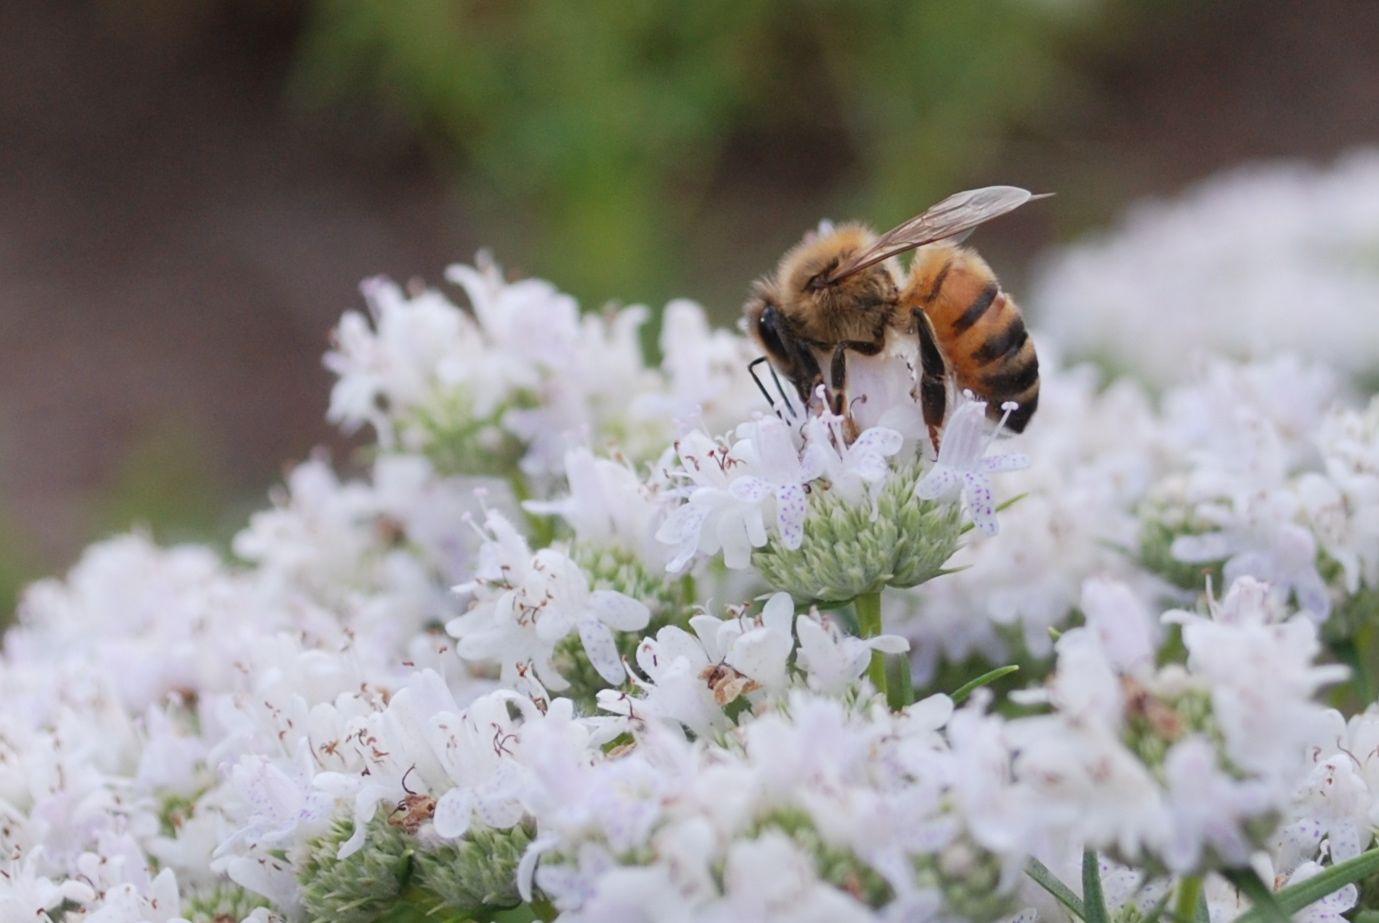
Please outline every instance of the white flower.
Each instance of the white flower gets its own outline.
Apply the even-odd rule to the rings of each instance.
[[[1211,850],[1224,864],[1240,866],[1247,862],[1253,849],[1244,829],[1251,819],[1269,815],[1277,802],[1277,793],[1269,783],[1258,779],[1237,779],[1220,767],[1215,747],[1202,736],[1192,736],[1175,743],[1166,757],[1164,768],[1168,807],[1172,820],[1172,831],[1162,853],[1170,868],[1186,875],[1198,867],[1205,850]]]
[[[163,869],[150,883],[146,893],[132,884],[121,884],[104,892],[97,907],[84,918],[89,923],[168,923],[181,919],[178,885],[172,869]]]
[[[374,324],[357,312],[345,313],[334,335],[335,348],[325,356],[325,365],[340,378],[333,387],[328,418],[351,431],[364,422],[373,426],[384,444],[391,444],[394,434],[389,415],[423,402],[432,391],[436,367],[448,356],[461,350],[464,339],[475,337],[472,322],[440,294],[429,290],[410,300],[392,281],[373,277],[360,284]]]
[[[715,442],[699,432],[687,434],[676,445],[680,465],[673,475],[690,482],[682,491],[687,501],[672,511],[655,534],[658,540],[677,547],[676,553],[667,568],[674,573],[683,570],[698,555],[709,555],[722,550],[725,565],[736,570],[749,566],[752,550],[768,543],[767,521],[772,519],[785,547],[798,548],[803,541],[803,526],[807,510],[807,485],[824,473],[820,453],[799,446],[789,427],[778,418],[764,417],[739,427],[732,447]]]
[[[1304,746],[1314,740],[1325,719],[1325,710],[1310,700],[1321,687],[1347,677],[1346,667],[1314,664],[1321,648],[1315,626],[1303,615],[1276,622],[1277,613],[1269,604],[1268,587],[1246,577],[1234,584],[1220,603],[1212,603],[1209,618],[1182,612],[1167,613],[1164,620],[1182,623],[1182,637],[1189,654],[1188,669],[1210,687],[1214,716],[1224,736],[1226,752],[1241,770],[1272,778],[1288,778],[1297,773]]]
[[[1308,905],[1293,915],[1293,919],[1302,923],[1341,923],[1346,919],[1345,914],[1354,909],[1359,899],[1359,890],[1355,884],[1349,884]],[[1321,866],[1314,862],[1308,862],[1300,866],[1287,880],[1285,887],[1298,884],[1325,871]]]
[[[740,615],[736,618],[720,619],[705,615],[694,616],[690,624],[712,660],[726,663],[764,689],[775,692],[782,692],[788,683],[787,662],[793,647],[793,633],[794,604],[788,593],[776,593],[769,598],[758,615],[751,617]]]
[[[915,487],[916,495],[923,499],[941,499],[961,494],[964,505],[977,528],[988,535],[995,535],[999,529],[989,474],[1026,468],[1030,462],[1026,455],[1016,453],[985,457],[992,437],[987,435],[984,423],[986,403],[967,399],[956,407],[945,425],[937,461]]]
[[[764,417],[739,429],[740,440],[734,447],[734,454],[745,462],[748,472],[732,480],[728,489],[737,500],[759,505],[769,498],[774,498],[777,531],[785,548],[794,549],[802,545],[807,507],[806,485],[823,474],[823,465],[815,452],[805,451],[802,457],[789,426],[777,418]]]
[[[833,620],[814,612],[796,619],[796,633],[799,639],[797,663],[806,673],[810,687],[824,693],[839,694],[865,674],[873,651],[894,654],[907,652],[910,645],[905,639],[894,635],[880,635],[866,640],[845,634]]]
[[[524,508],[531,512],[559,515],[571,526],[578,541],[599,548],[614,548],[627,551],[646,563],[650,570],[664,570],[668,550],[663,543],[655,541],[654,536],[664,512],[664,505],[654,486],[646,484],[627,464],[596,457],[589,449],[581,448],[567,452],[564,462],[570,495],[557,500],[525,502]]]
[[[843,420],[826,412],[810,419],[802,428],[810,456],[818,460],[821,466],[821,476],[828,481],[830,490],[852,503],[861,502],[869,488],[879,486],[891,472],[890,459],[901,452],[905,439],[900,432],[883,426],[872,427],[861,432],[850,444],[845,441]]]
[[[1225,561],[1223,575],[1228,584],[1240,577],[1249,576],[1268,582],[1283,601],[1295,595],[1299,604],[1321,622],[1330,614],[1331,603],[1326,586],[1317,569],[1317,547],[1313,535],[1294,521],[1298,514],[1298,502],[1290,492],[1276,491],[1236,499],[1235,505],[1203,504],[1195,510],[1198,517],[1220,530],[1196,535],[1181,535],[1173,541],[1171,552],[1177,559],[1190,563]]]
[[[627,693],[614,690],[604,690],[597,696],[601,709],[632,719],[655,718],[681,724],[697,735],[702,736],[727,726],[729,722],[703,675],[712,663],[703,643],[695,636],[674,625],[661,628],[654,639],[646,638],[638,645],[636,663],[644,679],[634,674],[632,678],[641,695],[635,699]]]
[[[612,631],[636,631],[646,626],[651,616],[646,604],[613,590],[591,590],[585,573],[565,555],[549,547],[530,555],[524,541],[501,515],[491,511],[485,523],[492,537],[481,550],[479,580],[458,589],[477,594],[469,611],[447,623],[447,631],[459,640],[458,653],[466,659],[496,661],[502,665],[504,682],[512,685],[530,669],[544,687],[558,691],[567,687],[567,681],[557,673],[551,661],[557,644],[575,630],[591,663],[607,683],[618,686],[626,676]]]
[[[97,899],[94,890],[87,884],[74,880],[58,883],[39,873],[44,857],[40,847],[19,858],[11,858],[4,863],[3,873],[0,877],[0,919],[7,921],[26,921],[52,919],[49,914],[65,901],[86,903]]]
[[[1195,355],[1208,351],[1238,357],[1269,357],[1290,349],[1358,379],[1372,372],[1379,349],[1379,324],[1372,313],[1355,307],[1373,303],[1379,287],[1379,271],[1372,256],[1379,220],[1368,206],[1379,187],[1379,151],[1358,150],[1325,167],[1302,163],[1260,163],[1234,168],[1191,187],[1172,199],[1136,204],[1108,232],[1052,252],[1035,275],[1028,303],[1056,341],[1084,355],[1099,355],[1158,384],[1174,384]]]

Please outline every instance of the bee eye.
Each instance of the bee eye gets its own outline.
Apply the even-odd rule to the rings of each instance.
[[[786,352],[778,331],[779,316],[774,307],[768,304],[759,316],[757,332],[765,349],[770,353],[777,356],[782,356]]]

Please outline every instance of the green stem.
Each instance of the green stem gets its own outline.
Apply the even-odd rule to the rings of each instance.
[[[547,548],[554,540],[556,532],[556,524],[550,516],[532,514],[523,509],[523,514],[531,535],[531,546],[535,549]],[[526,501],[532,498],[532,493],[524,476],[517,470],[509,475],[509,483],[519,507]]]
[[[882,626],[880,591],[861,594],[854,600],[861,638],[872,638],[881,634]],[[867,673],[876,690],[889,698],[884,656],[880,651],[873,651]]]
[[[560,914],[548,899],[534,898],[530,904],[531,909],[537,918],[543,921],[552,921]]]
[[[1201,898],[1204,881],[1201,875],[1193,875],[1180,878],[1175,905],[1175,918],[1178,923],[1192,923],[1196,920],[1198,904]]]
[[[891,709],[896,711],[906,708],[914,702],[914,694],[910,660],[907,653],[891,654],[886,659],[887,687],[887,701]]]
[[[1379,674],[1379,627],[1371,620],[1366,619],[1354,631],[1353,640],[1357,663],[1356,680],[1362,708],[1374,701],[1376,694],[1375,682]]]

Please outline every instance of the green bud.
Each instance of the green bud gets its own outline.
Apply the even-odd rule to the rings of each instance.
[[[675,583],[667,579],[664,573],[652,574],[634,554],[621,549],[574,542],[568,555],[588,576],[591,588],[598,590],[614,590],[643,602],[651,611],[653,625],[674,611],[680,604]]]
[[[417,854],[414,861],[413,884],[434,895],[440,906],[453,915],[482,917],[480,911],[509,908],[520,903],[516,882],[516,868],[531,840],[531,835],[521,824],[507,830],[492,828],[473,829],[463,838]]]
[[[688,626],[687,609],[679,594],[680,585],[650,573],[638,559],[626,551],[575,543],[570,550],[569,555],[588,575],[592,589],[619,591],[646,604],[651,611],[651,620],[642,632],[614,632],[615,643],[624,658],[633,659],[638,645],[643,637],[651,637],[662,627],[671,624]],[[570,682],[570,688],[559,693],[591,712],[596,711],[596,694],[609,686],[589,661],[578,635],[573,633],[559,642],[552,656],[552,662],[558,672]]]
[[[345,816],[334,821],[329,831],[311,842],[299,876],[303,889],[303,907],[308,920],[321,923],[369,923],[387,912],[402,894],[410,874],[415,840],[401,829],[390,825],[381,811],[370,824],[366,841],[361,849],[344,859],[337,858],[339,847],[354,833],[354,821]]]
[[[848,893],[858,900],[873,908],[879,908],[890,902],[894,896],[891,887],[882,876],[848,849],[826,841],[806,811],[792,809],[780,809],[763,818],[753,829],[753,837],[767,830],[777,830],[785,834],[797,845],[814,858],[820,879]]]
[[[1200,592],[1204,589],[1209,575],[1215,587],[1221,588],[1223,584],[1221,576],[1223,562],[1209,562],[1189,563],[1176,559],[1171,552],[1173,541],[1180,536],[1201,534],[1210,530],[1209,526],[1196,520],[1183,511],[1161,506],[1154,506],[1141,510],[1139,560],[1144,567],[1174,585],[1191,591]]]
[[[894,473],[883,487],[874,509],[866,500],[855,504],[817,488],[812,498],[800,549],[784,549],[777,535],[754,555],[753,562],[771,587],[790,593],[798,603],[844,602],[888,587],[913,587],[943,573],[943,566],[958,549],[963,526],[958,504],[918,499],[913,490],[926,468],[916,461]]]
[[[435,397],[399,421],[399,429],[419,442],[421,450],[441,475],[489,475],[506,477],[514,473],[524,450],[522,442],[501,425],[502,416],[510,409],[531,404],[530,400],[522,400],[500,407],[484,417],[476,417],[472,399],[462,391],[455,391]]]
[[[1127,747],[1153,772],[1160,775],[1169,750],[1176,742],[1190,735],[1201,735],[1211,740],[1224,754],[1224,738],[1214,717],[1209,693],[1203,690],[1191,690],[1170,698],[1161,697],[1146,690],[1128,690],[1125,728],[1123,738]]]
[[[937,853],[914,856],[912,861],[918,886],[938,891],[942,896],[945,906],[953,917],[977,923],[987,923],[1009,915],[1016,910],[1015,895],[1008,889],[1001,889],[1004,868],[1000,858],[965,839],[959,839]]]
[[[221,883],[205,891],[188,895],[184,898],[181,915],[192,923],[235,923],[246,918],[256,909],[271,906],[265,898],[233,884]]]

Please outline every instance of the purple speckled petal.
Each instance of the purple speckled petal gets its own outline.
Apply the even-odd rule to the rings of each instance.
[[[958,475],[949,467],[942,465],[936,465],[916,484],[914,492],[918,498],[928,500],[935,500],[949,495],[959,487]]]
[[[778,526],[784,546],[789,549],[797,549],[802,545],[804,534],[804,523],[807,511],[807,498],[803,487],[799,485],[790,485],[779,488],[776,492],[778,511]]]
[[[620,685],[625,678],[625,671],[611,631],[608,626],[596,618],[591,617],[582,620],[579,624],[579,634],[589,660],[604,680],[614,685]]]
[[[986,535],[996,535],[999,529],[990,481],[983,475],[973,472],[968,472],[963,475],[964,497],[969,514],[976,527]]]

